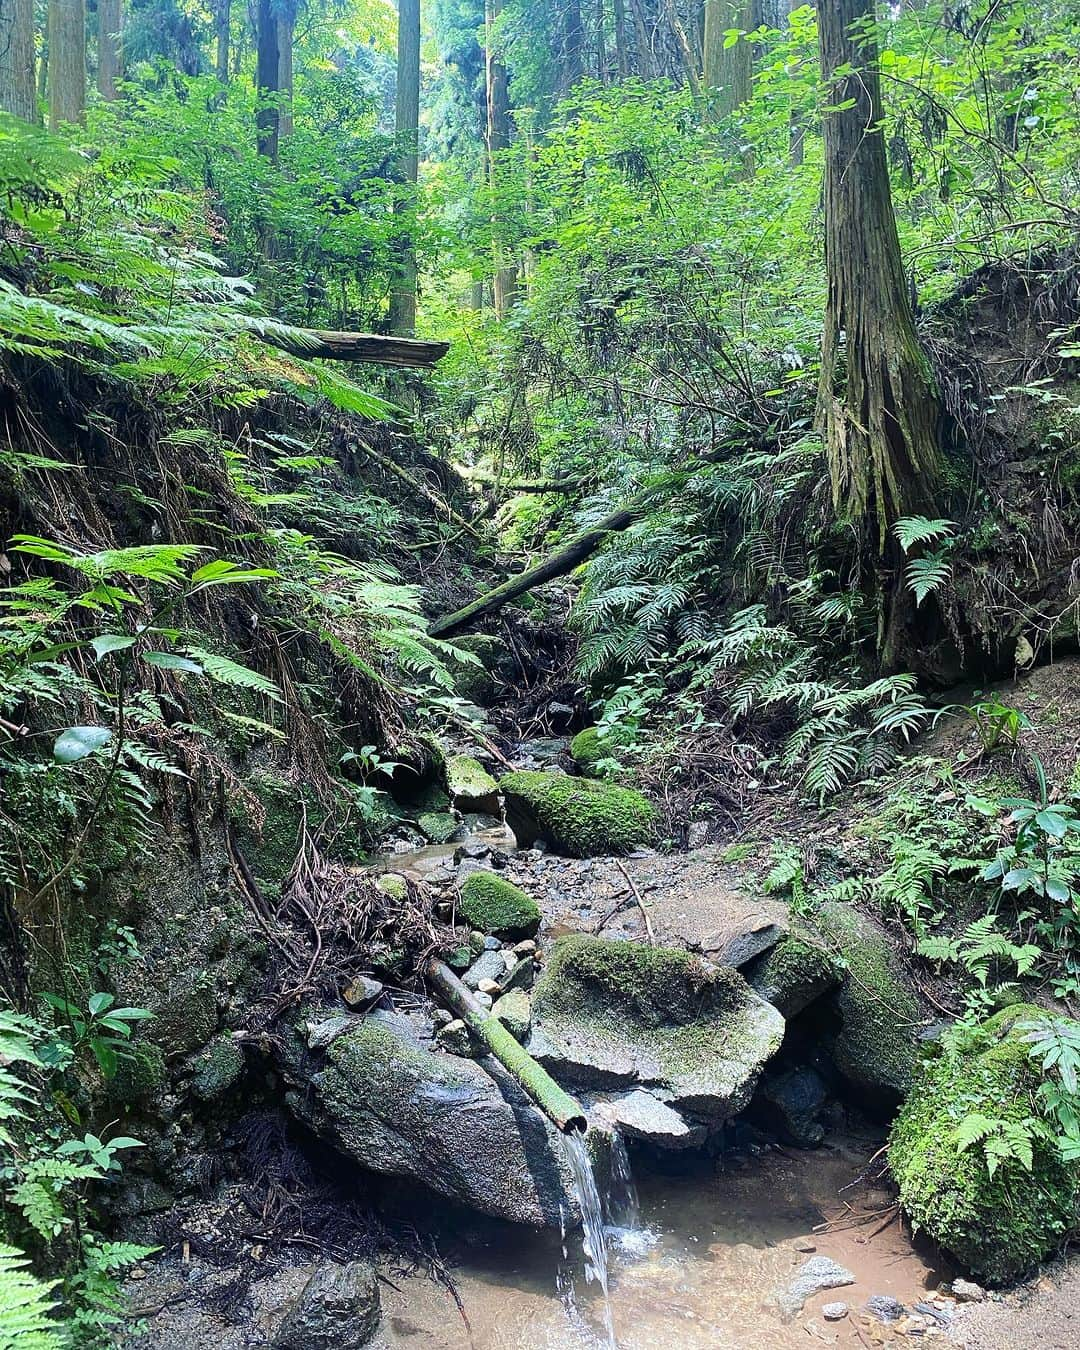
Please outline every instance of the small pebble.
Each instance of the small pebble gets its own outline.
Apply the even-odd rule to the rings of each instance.
[[[513,946],[513,954],[519,958],[526,956],[535,954],[537,950],[537,945],[535,941],[531,939],[527,939],[519,942]]]
[[[867,1311],[883,1323],[890,1323],[898,1321],[906,1312],[904,1305],[892,1295],[877,1294],[868,1299],[865,1305]]]
[[[500,940],[493,936],[486,936],[483,941],[483,946],[485,950],[499,950],[501,946]]]
[[[490,995],[483,991],[479,991],[474,996],[476,1001],[482,1008],[489,1009],[492,1007],[492,999]]]
[[[792,1244],[793,1250],[800,1253],[813,1253],[817,1251],[816,1244],[810,1239],[805,1237],[795,1238]]]
[[[986,1297],[986,1291],[975,1282],[960,1278],[953,1281],[951,1286],[953,1295],[961,1302],[982,1302]]]
[[[849,1308],[845,1302],[838,1301],[824,1304],[822,1308],[822,1315],[826,1321],[834,1322],[842,1320],[848,1316]]]
[[[500,985],[495,981],[488,979],[482,979],[478,982],[477,989],[478,993],[489,995],[498,995],[501,991]]]

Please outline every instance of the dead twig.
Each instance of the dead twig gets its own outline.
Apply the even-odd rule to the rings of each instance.
[[[643,918],[649,943],[654,946],[656,945],[655,935],[646,905],[637,887],[626,868],[621,861],[617,861],[616,865],[626,881],[631,893],[639,908]]]

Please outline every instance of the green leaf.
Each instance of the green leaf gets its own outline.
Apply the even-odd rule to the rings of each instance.
[[[113,734],[108,728],[97,726],[77,726],[69,728],[58,737],[53,746],[53,758],[60,763],[67,764],[74,763],[86,757],[110,742]]]
[[[96,1016],[110,1007],[115,1000],[113,995],[106,992],[99,992],[92,995],[88,1002],[88,1007],[91,1014]]]
[[[135,644],[136,639],[125,635],[113,634],[105,634],[92,639],[90,644],[95,652],[95,656],[99,659],[108,654],[129,649]]]
[[[155,651],[143,653],[143,659],[149,664],[160,669],[184,673],[203,674],[203,668],[193,660],[175,653]]]

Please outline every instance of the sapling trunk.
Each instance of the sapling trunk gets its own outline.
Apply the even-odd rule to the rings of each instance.
[[[556,1083],[542,1067],[520,1044],[501,1022],[479,1004],[467,988],[444,963],[432,958],[427,967],[427,977],[443,1000],[486,1045],[491,1052],[515,1079],[529,1096],[559,1130],[565,1133],[587,1130],[587,1118],[579,1103]]]

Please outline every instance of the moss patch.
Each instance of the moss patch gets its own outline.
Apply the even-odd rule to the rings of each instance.
[[[1005,1159],[991,1176],[980,1144],[960,1150],[955,1132],[965,1118],[975,1112],[997,1121],[1024,1122],[1036,1115],[1035,1098],[1043,1073],[1016,1029],[1016,1023],[1046,1017],[1045,1010],[1022,1004],[989,1018],[960,1049],[950,1049],[923,1068],[893,1127],[889,1150],[890,1165],[899,1186],[902,1205],[913,1222],[954,1255],[978,1278],[994,1284],[1010,1280],[1051,1255],[1077,1224],[1077,1191],[1080,1168],[1064,1163],[1053,1140],[1035,1136],[1031,1171],[1015,1158]]]
[[[792,934],[782,939],[777,945],[754,962],[747,975],[753,988],[787,1018],[794,1017],[815,1000],[839,983],[843,973],[839,964],[821,945],[810,940],[807,936]]]
[[[531,937],[539,930],[541,913],[534,901],[520,889],[502,878],[488,872],[475,872],[466,878],[460,890],[459,910],[462,918],[474,928],[485,933],[498,933],[517,938]]]
[[[447,812],[423,812],[417,819],[417,825],[426,838],[433,844],[444,844],[452,841],[459,829],[459,822],[454,816]]]
[[[456,755],[447,760],[447,785],[450,795],[461,809],[494,812],[498,810],[498,786],[495,780],[474,757],[464,755]]]
[[[894,1106],[905,1096],[913,1081],[918,1061],[916,1032],[922,1020],[922,1009],[905,976],[898,960],[880,927],[850,905],[835,903],[822,906],[815,919],[830,946],[841,959],[848,973],[836,998],[843,1025],[831,1049],[838,1068],[852,1083],[866,1089],[881,1106]]]
[[[580,857],[627,853],[639,845],[654,841],[657,831],[657,813],[641,792],[591,780],[535,771],[518,771],[505,776],[500,783],[506,803],[508,822],[523,848],[541,839],[559,852]]]
[[[221,1097],[240,1080],[244,1070],[244,1060],[241,1048],[229,1035],[216,1037],[197,1058],[190,1087],[193,1096],[203,1101],[212,1101]]]

